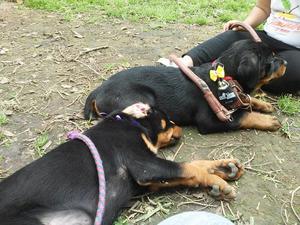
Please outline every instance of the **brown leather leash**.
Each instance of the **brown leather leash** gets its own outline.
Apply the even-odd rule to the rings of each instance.
[[[195,83],[203,93],[206,100],[213,111],[220,121],[227,122],[232,121],[231,114],[234,112],[228,110],[222,105],[220,103],[217,99],[213,94],[208,86],[204,80],[203,80],[199,77],[182,62],[176,55],[172,54],[169,58],[171,60],[183,71],[183,73]]]
[[[250,25],[243,22],[238,21],[236,22],[234,23],[236,24],[232,24],[230,28],[233,29],[235,27],[241,26],[242,27],[247,31],[249,32],[255,42],[262,42],[262,41],[259,36],[258,36],[256,32]]]

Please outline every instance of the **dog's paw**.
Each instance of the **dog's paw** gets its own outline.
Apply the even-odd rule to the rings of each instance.
[[[229,185],[225,186],[220,186],[217,184],[215,184],[211,186],[207,189],[208,194],[217,199],[224,200],[230,200],[236,198],[236,191],[233,187]]]
[[[278,130],[281,126],[280,122],[278,120],[275,116],[268,115],[256,112],[253,112],[249,113],[245,113],[243,117],[240,120],[240,128],[247,129],[255,129],[269,131],[274,131]]]
[[[265,127],[266,129],[264,130],[274,131],[279,130],[277,129],[281,128],[281,124],[277,118],[278,117],[272,116],[267,116],[265,122]]]
[[[275,111],[275,109],[272,105],[272,104],[269,103],[256,98],[253,98],[252,96],[251,101],[251,105],[253,109],[254,110],[255,110],[266,113],[270,113]]]
[[[244,171],[243,165],[237,160],[235,159],[224,159],[220,160],[211,161],[213,162],[209,170],[209,172],[218,176],[225,180],[237,180],[243,175]]]
[[[271,113],[275,111],[275,109],[272,104],[265,102],[261,107],[260,111],[266,113]]]
[[[238,160],[231,159],[223,160],[217,160],[213,161],[205,160],[201,160],[192,162],[191,164],[193,168],[193,173],[195,177],[196,183],[200,186],[204,187],[208,192],[209,194],[218,199],[223,199],[227,200],[235,198],[236,194],[235,189],[224,180],[235,180],[239,179],[242,175],[244,171],[242,164],[238,162]]]

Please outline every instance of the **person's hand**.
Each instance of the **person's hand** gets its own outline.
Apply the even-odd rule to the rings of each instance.
[[[237,31],[242,30],[244,30],[244,28],[240,26],[236,26],[236,23],[241,21],[235,20],[231,20],[224,24],[223,29],[223,31],[233,30]]]

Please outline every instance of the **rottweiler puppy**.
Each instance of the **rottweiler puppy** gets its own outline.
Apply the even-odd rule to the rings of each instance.
[[[168,119],[164,113],[143,103],[136,103],[121,111],[113,112],[98,124],[84,132],[95,144],[102,159],[106,181],[106,192],[104,216],[102,225],[111,225],[123,208],[134,195],[144,193],[150,190],[155,191],[165,187],[184,186],[193,187],[202,186],[212,195],[221,199],[230,199],[235,197],[235,190],[224,180],[237,180],[243,173],[243,167],[237,160],[229,159],[210,161],[203,160],[181,163],[161,159],[156,156],[157,150],[172,143],[174,139],[179,139],[181,135],[181,129]],[[92,225],[95,219],[98,197],[99,185],[95,163],[85,143],[80,140],[76,139],[63,143],[39,159],[26,166],[2,181],[0,185],[0,225],[43,225],[47,224],[56,225]]]
[[[177,68],[167,67],[141,66],[122,71],[112,76],[100,86],[90,93],[85,103],[84,114],[85,118],[98,117],[103,113],[109,113],[117,109],[121,109],[135,102],[139,101],[144,102],[157,107],[167,113],[172,121],[179,125],[196,125],[200,133],[210,133],[241,129],[256,129],[274,131],[280,127],[280,123],[275,117],[254,111],[269,113],[275,111],[272,105],[254,98],[251,98],[252,113],[242,108],[238,110],[232,115],[233,121],[226,123],[219,121],[208,105],[201,92],[194,83],[190,80]],[[256,90],[273,79],[283,75],[286,67],[286,61],[274,55],[270,48],[263,43],[258,43],[251,40],[242,40],[235,43],[215,61],[224,64],[225,74],[230,76],[235,80],[237,80],[244,90],[248,94]],[[218,90],[217,83],[210,79],[209,72],[213,67],[213,63],[208,63],[200,66],[191,68],[195,74],[206,82],[215,96],[217,96]]]

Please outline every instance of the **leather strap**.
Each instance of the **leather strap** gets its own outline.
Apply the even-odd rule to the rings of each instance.
[[[249,24],[242,22],[236,21],[238,22],[236,22],[230,26],[230,30],[231,29],[235,27],[240,26],[244,28],[245,30],[249,32],[255,42],[262,42],[262,41],[259,36],[258,36],[256,32]]]
[[[181,69],[184,74],[196,84],[203,93],[206,100],[213,111],[220,121],[227,122],[231,121],[232,120],[231,115],[232,112],[227,110],[224,106],[220,104],[220,103],[217,99],[213,94],[204,80],[203,80],[199,77],[182,62],[176,55],[172,54],[169,58],[171,60]]]

